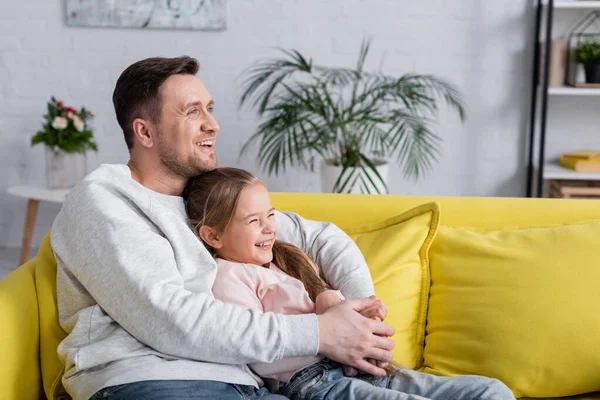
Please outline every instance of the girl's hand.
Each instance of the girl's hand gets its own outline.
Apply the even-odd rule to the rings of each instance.
[[[356,368],[344,365],[343,368],[344,375],[349,377],[353,377],[357,375],[358,375],[359,371]]]
[[[385,320],[387,313],[387,307],[379,299],[375,303],[364,310],[361,311],[360,314],[366,317],[371,319],[375,319],[381,321]]]
[[[331,307],[343,301],[336,293],[330,290],[325,291],[318,294],[315,300],[315,310],[316,314],[321,314]]]

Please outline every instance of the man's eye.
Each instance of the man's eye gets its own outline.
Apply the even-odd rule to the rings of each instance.
[[[188,115],[195,114],[199,113],[198,112],[198,109],[196,108],[192,109],[188,112]]]
[[[210,106],[208,107],[207,108],[207,109],[209,113],[213,113],[214,110],[214,106]]]

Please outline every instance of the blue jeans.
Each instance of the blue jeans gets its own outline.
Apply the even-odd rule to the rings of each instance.
[[[92,396],[89,400],[98,400],[102,399],[111,400],[168,400],[199,399],[212,400],[216,399],[229,400],[285,400],[286,398],[282,396],[270,393],[266,388],[257,389],[252,386],[230,384],[216,381],[167,380],[143,381],[103,388]]]
[[[293,400],[318,400],[329,399],[360,400],[364,399],[379,400],[422,400],[426,399],[447,400],[514,400],[515,398],[511,390],[499,380],[473,375],[466,375],[453,378],[437,376],[405,369],[400,370],[400,375],[388,375],[384,377],[376,377],[369,375],[360,375],[356,377],[345,377],[341,365],[325,359],[310,365],[295,373],[287,384],[281,388],[281,393]]]

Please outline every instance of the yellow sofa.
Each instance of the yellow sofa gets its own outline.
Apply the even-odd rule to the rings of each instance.
[[[428,254],[421,254],[431,273],[427,277],[431,284],[424,298],[429,301],[425,308],[427,322],[424,345],[424,362],[417,367],[436,374],[482,373],[515,383],[517,393],[544,393],[545,378],[551,387],[556,380],[556,370],[565,372],[564,381],[573,381],[571,373],[591,376],[581,381],[581,387],[594,387],[595,355],[588,355],[578,347],[585,346],[592,352],[599,336],[596,317],[580,316],[587,310],[573,310],[579,317],[567,322],[565,329],[574,325],[572,340],[554,344],[555,354],[514,354],[513,346],[531,345],[533,349],[547,338],[553,338],[562,332],[543,332],[533,335],[517,330],[531,321],[518,320],[521,310],[526,310],[533,319],[549,312],[561,318],[569,314],[556,309],[528,310],[528,304],[538,304],[535,292],[527,299],[525,283],[541,281],[543,293],[554,293],[560,298],[564,289],[587,288],[600,270],[599,261],[580,259],[595,250],[579,251],[574,244],[600,242],[598,223],[600,219],[600,200],[570,200],[349,195],[274,193],[272,197],[276,209],[299,212],[304,218],[331,221],[344,228],[387,220],[425,203],[434,202],[439,206],[439,226]],[[60,368],[56,354],[56,343],[65,335],[57,321],[55,281],[56,267],[47,234],[36,257],[21,266],[0,282],[0,399],[60,398]],[[543,268],[528,270],[526,265],[510,269],[527,258],[528,248],[537,251],[547,243],[551,248],[570,247],[559,251],[565,259],[553,255]],[[595,310],[597,294],[588,292],[582,300],[570,293],[564,297]],[[493,316],[508,315],[504,321],[482,320],[482,307],[494,307]],[[570,255],[577,267],[572,279],[558,268],[564,269]],[[457,253],[465,259],[465,271],[461,265],[446,266]],[[597,392],[563,398],[600,399],[600,385]],[[535,363],[535,357],[555,359],[558,366]],[[405,312],[399,304],[388,304],[390,314]],[[514,333],[514,337],[492,334],[498,327]],[[505,307],[497,307],[494,297],[499,295]],[[507,370],[506,363],[514,363],[514,371]],[[532,337],[536,337],[535,343],[521,343]],[[539,274],[539,278],[529,281],[531,273]],[[575,355],[578,368],[569,363]],[[520,250],[513,252],[511,246],[516,243]],[[534,376],[528,380],[519,380],[521,376]],[[485,293],[473,298],[469,293]],[[466,282],[455,285],[452,279]],[[454,324],[454,319],[460,320],[462,324]],[[397,291],[404,290],[400,282]]]

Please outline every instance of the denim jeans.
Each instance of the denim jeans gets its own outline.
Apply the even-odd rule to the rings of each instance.
[[[252,386],[231,384],[215,381],[166,380],[155,380],[151,381],[143,381],[103,388],[92,396],[89,400],[98,400],[102,399],[113,400],[167,400],[200,399],[212,400],[216,399],[229,400],[286,400],[283,396],[270,393],[266,388],[257,389]]]
[[[453,378],[437,376],[405,369],[400,370],[401,375],[388,375],[384,377],[376,377],[369,375],[360,375],[356,377],[345,377],[341,365],[325,359],[310,365],[295,373],[287,384],[281,388],[281,393],[293,400],[318,400],[329,399],[360,400],[364,399],[381,400],[422,400],[426,399],[447,400],[514,400],[515,398],[511,390],[498,380],[474,375],[466,375]]]

